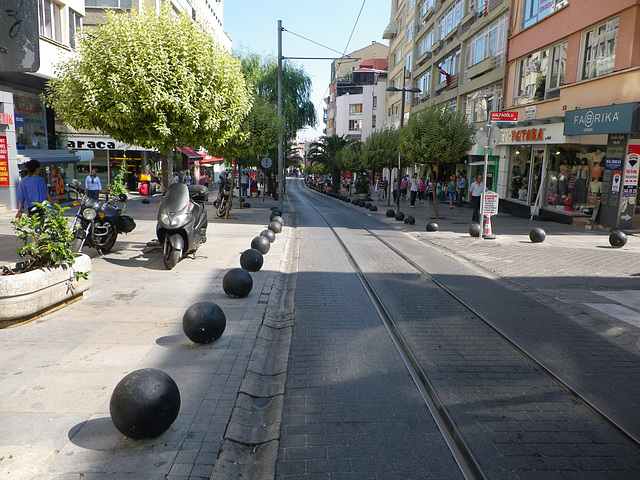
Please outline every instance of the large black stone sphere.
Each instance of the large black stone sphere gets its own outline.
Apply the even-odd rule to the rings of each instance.
[[[365,207],[366,203],[367,202],[361,201],[359,201],[358,204],[360,207]]]
[[[146,198],[142,200],[142,203],[145,204],[150,204],[150,200]]]
[[[273,221],[274,217],[280,217],[282,216],[282,212],[278,209],[275,209],[270,215],[270,221]]]
[[[481,233],[481,227],[479,223],[474,223],[470,226],[469,231],[469,235],[473,237],[479,238]]]
[[[284,225],[284,221],[282,217],[277,215],[275,216],[271,216],[271,217],[270,221],[280,223],[283,227]]]
[[[356,199],[351,200],[351,203],[355,205],[359,205],[359,201],[356,197]]]
[[[192,305],[185,313],[183,317],[183,329],[187,337],[195,343],[207,344],[221,337],[226,327],[226,318],[224,312],[217,304],[210,302],[200,302]]]
[[[180,393],[175,381],[167,374],[159,370],[149,368],[134,371],[123,378],[116,386],[110,400],[110,410],[111,418],[115,426],[123,435],[136,440],[157,437],[167,430],[178,416],[180,405]]]
[[[378,209],[376,205],[370,205],[372,206],[368,209],[371,211],[377,211]]]
[[[529,232],[529,237],[532,243],[541,243],[545,240],[546,236],[546,232],[541,228],[537,227],[533,229]]]
[[[256,249],[251,248],[246,250],[241,254],[240,258],[240,262],[241,268],[250,272],[254,272],[258,271],[262,268],[264,260],[261,252]]]
[[[628,239],[627,238],[626,234],[620,231],[615,231],[617,232],[612,232],[609,237],[609,243],[614,247],[618,248],[622,247],[626,244]]]
[[[235,268],[228,271],[223,278],[223,289],[228,296],[234,298],[244,298],[250,294],[253,284],[252,276],[246,271],[241,268]]]
[[[368,203],[365,203],[365,208],[370,209],[372,205],[370,202],[366,202]]]
[[[270,242],[263,234],[258,236],[254,237],[251,243],[251,248],[256,250],[263,255],[267,254],[270,249]]]
[[[267,228],[260,233],[260,236],[263,236],[267,238],[270,243],[272,243],[275,241],[276,237],[275,233]]]
[[[410,225],[414,225],[415,223],[415,219],[413,216],[409,215],[407,215],[404,219],[404,223]]]
[[[435,222],[429,222],[426,226],[426,231],[431,232],[437,232],[439,229],[439,227],[437,223]]]
[[[272,222],[268,225],[268,229],[273,231],[273,232],[277,234],[281,233],[282,229],[282,224],[278,222]]]
[[[244,202],[242,205],[243,208],[250,208],[251,206],[251,204],[247,202]]]
[[[386,212],[386,217],[394,217],[395,215],[395,211],[392,209],[388,209]]]
[[[395,220],[399,221],[403,221],[405,217],[405,215],[403,212],[399,211],[396,213],[395,214]]]

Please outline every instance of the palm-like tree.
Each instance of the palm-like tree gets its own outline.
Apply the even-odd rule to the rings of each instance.
[[[309,149],[308,156],[312,166],[319,163],[324,164],[327,170],[332,171],[332,192],[338,192],[339,186],[340,167],[338,159],[338,153],[353,141],[344,136],[340,136],[334,135],[332,136],[322,136],[318,141],[311,144]]]

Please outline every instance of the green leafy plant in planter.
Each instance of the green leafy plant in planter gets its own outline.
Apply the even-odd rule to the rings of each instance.
[[[370,184],[369,179],[365,178],[363,179],[357,180],[354,185],[355,187],[355,193],[358,194],[369,194],[370,192]]]
[[[32,216],[24,215],[20,219],[15,219],[11,222],[14,227],[16,235],[25,245],[15,249],[20,257],[27,260],[18,262],[14,268],[3,266],[0,274],[5,275],[16,274],[38,269],[64,264],[74,264],[76,254],[71,248],[73,234],[69,229],[67,219],[60,214],[69,207],[61,207],[56,204],[52,205],[48,202],[34,204],[40,208],[40,213]]]
[[[109,194],[112,196],[117,196],[121,194],[127,194],[127,190],[124,183],[124,179],[127,172],[126,167],[126,162],[127,161],[123,160],[120,166],[118,173],[116,174],[110,187]]]

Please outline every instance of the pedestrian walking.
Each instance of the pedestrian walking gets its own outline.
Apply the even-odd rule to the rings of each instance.
[[[407,191],[409,183],[408,176],[406,176],[401,180],[400,185],[400,192],[401,198],[404,202],[406,199]]]
[[[383,176],[384,189],[383,187],[383,199],[386,199],[387,195],[387,191],[389,186],[389,183],[385,176],[384,178]]]
[[[450,180],[447,185],[447,194],[450,206],[450,209],[453,209],[453,203],[455,199],[457,186],[456,183],[456,179],[454,175],[451,175]]]
[[[463,205],[465,196],[466,186],[466,179],[465,177],[461,172],[458,177],[457,188],[457,204],[460,208]]]
[[[416,199],[418,194],[419,187],[419,183],[418,174],[414,173],[413,177],[411,178],[409,182],[410,198],[410,207],[414,209]]]
[[[385,183],[383,179],[381,177],[377,183],[378,200],[383,200],[385,196]]]
[[[431,202],[433,202],[433,190],[434,186],[432,181],[430,180],[428,180],[427,187],[427,199]]]
[[[426,181],[424,177],[422,177],[418,185],[418,195],[419,203],[422,204],[426,193]]]
[[[188,186],[190,186],[192,181],[192,177],[190,175],[188,171],[187,171],[184,176],[183,181],[184,184]]]
[[[483,182],[482,175],[478,174],[474,183],[471,184],[469,188],[469,200],[473,205],[473,213],[472,220],[479,223],[479,214],[480,210],[481,198],[483,191]]]
[[[18,205],[18,209],[16,214],[16,218],[21,218],[24,210],[29,217],[39,213],[42,219],[42,211],[34,204],[43,202],[46,200],[53,204],[53,200],[47,190],[45,179],[39,176],[41,165],[37,160],[33,159],[24,164],[27,170],[27,175],[20,180],[17,191]]]
[[[247,174],[243,173],[241,177],[241,186],[242,196],[245,197],[247,196],[247,192],[249,185],[249,178]]]
[[[97,174],[96,170],[92,168],[90,175],[87,176],[85,180],[85,187],[88,197],[95,200],[99,200],[99,194],[102,189],[101,181]]]
[[[393,198],[394,204],[397,203],[398,195],[399,195],[398,186],[398,182],[397,178],[395,179],[394,179],[392,187]]]

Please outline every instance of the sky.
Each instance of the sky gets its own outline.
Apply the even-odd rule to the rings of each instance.
[[[337,57],[368,46],[374,41],[388,46],[388,41],[382,39],[382,35],[390,20],[391,0],[225,0],[224,5],[223,28],[233,40],[233,50],[250,51],[265,56],[277,57],[278,43],[277,23],[280,19],[285,30],[282,35],[282,56],[287,57]],[[311,79],[313,84],[311,98],[317,110],[318,123],[314,129],[307,129],[298,136],[312,140],[322,135],[323,123],[324,98],[328,93],[331,71],[331,60],[290,60],[302,67]]]

